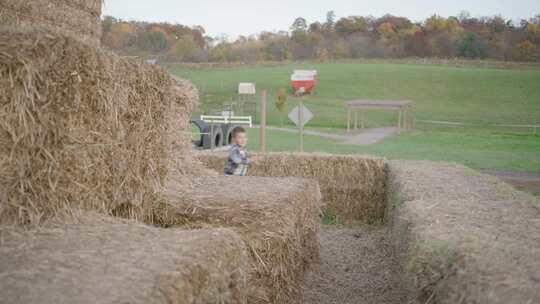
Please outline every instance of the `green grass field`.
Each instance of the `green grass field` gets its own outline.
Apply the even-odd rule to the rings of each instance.
[[[361,146],[345,145],[333,140],[314,136],[305,136],[304,141],[305,152],[322,152],[340,154],[366,154],[383,156],[389,159],[402,159],[456,162],[478,169],[507,170],[540,172],[540,136],[528,135],[478,133],[469,135],[460,133],[436,131],[418,131],[391,137],[378,144],[369,146]],[[268,151],[299,151],[298,135],[292,133],[268,130],[267,135]],[[258,129],[253,129],[249,132],[250,137],[249,150],[257,150],[259,146]]]
[[[507,70],[397,64],[328,63],[324,64],[285,65],[274,67],[261,67],[218,69],[186,69],[173,66],[168,67],[174,74],[191,79],[202,91],[200,113],[221,109],[223,104],[236,99],[235,88],[238,82],[256,82],[258,90],[267,89],[270,95],[269,124],[279,125],[282,118],[273,105],[278,88],[289,88],[289,78],[293,69],[310,68],[319,70],[319,83],[315,94],[305,98],[305,103],[316,116],[307,128],[339,133],[344,131],[346,119],[343,103],[348,100],[367,98],[372,99],[408,99],[414,101],[414,118],[418,120],[434,120],[473,123],[476,127],[444,128],[433,128],[429,126],[421,126],[421,130],[389,138],[378,144],[364,147],[344,145],[331,140],[314,137],[306,137],[306,150],[334,153],[374,154],[392,158],[441,160],[462,163],[477,169],[490,169],[540,172],[540,136],[526,129],[520,130],[488,127],[492,124],[531,124],[540,125],[540,70]],[[297,149],[297,136],[287,133],[271,131],[268,140],[270,151],[291,151]],[[368,114],[368,128],[396,124],[396,113],[374,112]],[[297,102],[291,97],[287,108],[292,109]],[[252,133],[252,144],[257,142],[257,132]]]

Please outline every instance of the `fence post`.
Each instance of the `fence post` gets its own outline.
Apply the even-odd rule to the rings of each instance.
[[[266,128],[267,96],[267,91],[263,90],[261,94],[262,95],[261,102],[261,113],[260,134],[260,149],[261,153],[266,153]]]
[[[303,97],[301,97],[299,104],[299,121],[300,145],[300,152],[303,153],[304,151],[304,134],[303,136],[304,131],[303,124],[304,120],[303,105]]]

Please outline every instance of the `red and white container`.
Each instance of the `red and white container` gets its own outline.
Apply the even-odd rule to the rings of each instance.
[[[317,80],[317,70],[295,70],[291,77],[292,86],[295,92],[299,92],[308,94],[312,92],[316,86]]]

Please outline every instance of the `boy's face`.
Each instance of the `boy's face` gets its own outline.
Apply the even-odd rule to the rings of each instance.
[[[246,147],[248,141],[247,134],[243,132],[240,132],[235,135],[234,140],[237,145],[241,147]]]

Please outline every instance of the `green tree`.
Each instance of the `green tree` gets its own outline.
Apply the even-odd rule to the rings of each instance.
[[[486,57],[487,45],[485,41],[481,39],[478,35],[472,32],[466,32],[458,46],[458,51],[457,49],[458,56],[468,58],[478,58],[482,59]]]
[[[161,53],[169,48],[169,44],[166,37],[164,33],[159,31],[152,31],[148,32],[144,32],[138,36],[137,41],[137,45],[141,51],[147,51],[153,53]]]
[[[167,53],[167,59],[171,61],[190,61],[196,54],[199,49],[197,44],[194,40],[192,36],[184,36],[177,40],[177,42],[171,47]]]
[[[347,36],[352,34],[362,32],[366,32],[367,24],[364,18],[360,17],[349,17],[347,18],[342,18],[335,24],[335,29],[338,34],[342,36]]]
[[[336,15],[334,11],[328,11],[326,15],[326,22],[324,26],[327,31],[332,31],[334,30]]]

